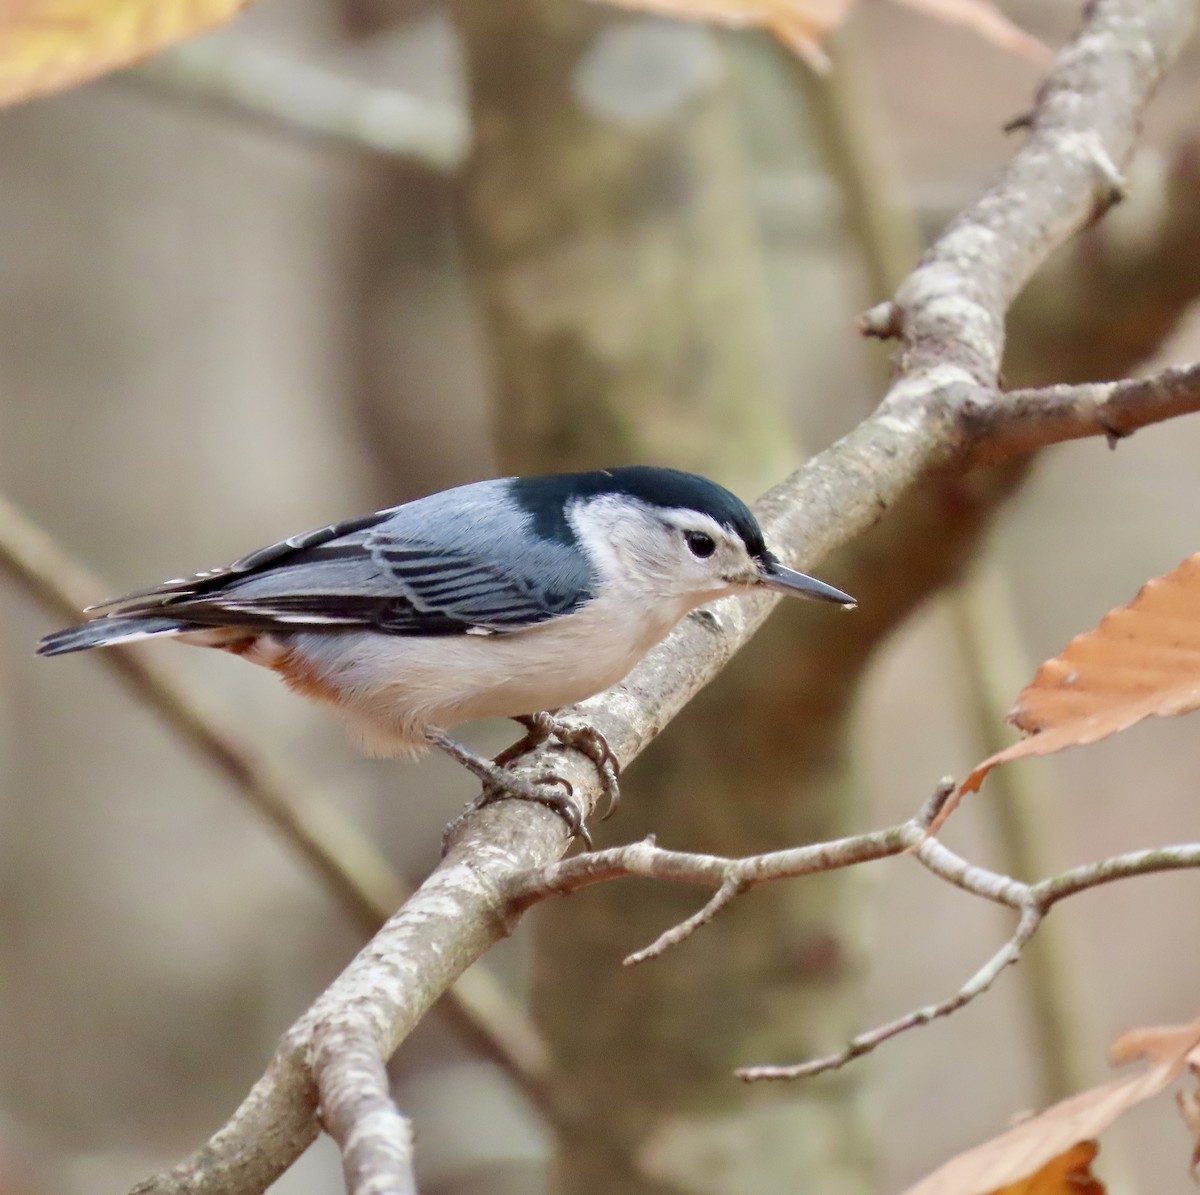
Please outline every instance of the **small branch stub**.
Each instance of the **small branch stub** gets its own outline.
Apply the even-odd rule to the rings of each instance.
[[[857,328],[862,336],[884,340],[899,338],[903,333],[903,318],[901,309],[895,302],[888,300],[878,304],[859,315],[856,322]]]

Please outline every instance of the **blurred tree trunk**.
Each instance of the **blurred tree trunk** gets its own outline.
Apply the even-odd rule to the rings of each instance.
[[[463,214],[494,344],[497,439],[503,469],[532,472],[634,461],[669,463],[711,474],[752,497],[795,463],[771,356],[767,296],[723,60],[716,39],[702,29],[613,16],[597,8],[551,0],[518,0],[502,7],[463,2],[456,11],[467,49],[477,138]],[[560,1184],[564,1191],[792,1192],[801,1182],[831,1193],[867,1190],[870,1163],[855,1079],[749,1093],[729,1075],[735,1063],[800,1055],[842,1040],[852,1027],[863,906],[860,885],[833,878],[755,893],[678,951],[632,972],[619,967],[620,957],[696,907],[692,891],[613,885],[544,911],[538,926],[534,999],[580,1117],[561,1143]],[[819,648],[836,613],[822,609],[820,619],[781,618],[630,775],[617,825],[622,840],[654,831],[665,844],[739,854],[846,833],[857,821],[842,726],[846,703],[838,685],[806,689],[816,657],[832,677],[846,671]]]

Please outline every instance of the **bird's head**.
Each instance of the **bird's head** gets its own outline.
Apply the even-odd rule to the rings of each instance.
[[[588,558],[601,584],[613,583],[644,600],[670,602],[685,610],[736,592],[759,588],[854,607],[854,599],[832,586],[783,566],[767,546],[756,518],[744,502],[718,484],[698,476],[666,468],[636,466],[528,480],[533,488],[522,495],[527,510],[549,530],[554,523]]]

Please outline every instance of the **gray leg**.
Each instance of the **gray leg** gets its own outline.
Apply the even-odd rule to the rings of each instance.
[[[458,761],[483,783],[483,790],[478,798],[469,804],[463,814],[448,826],[444,834],[444,842],[450,838],[463,817],[490,802],[508,797],[532,801],[547,806],[562,817],[571,835],[580,837],[589,849],[593,844],[578,807],[571,798],[573,792],[566,781],[548,774],[529,781],[508,772],[496,761],[489,760],[472,752],[462,744],[434,727],[424,731],[428,741]]]

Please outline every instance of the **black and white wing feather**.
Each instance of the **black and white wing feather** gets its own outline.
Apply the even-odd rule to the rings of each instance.
[[[225,566],[166,581],[154,586],[130,592],[87,607],[84,613],[147,610],[222,589],[249,575],[258,574],[301,553],[306,549],[324,545],[338,539],[349,539],[354,533],[371,528],[394,513],[388,510],[342,521],[292,536],[257,550]]]
[[[143,620],[176,621],[180,628],[237,627],[267,631],[356,628],[401,635],[495,634],[520,630],[573,611],[591,598],[594,581],[589,568],[569,544],[535,535],[520,510],[506,501],[508,481],[492,481],[437,494],[405,505],[288,538],[244,557],[224,568],[176,580],[105,603],[102,617],[87,625]]]

